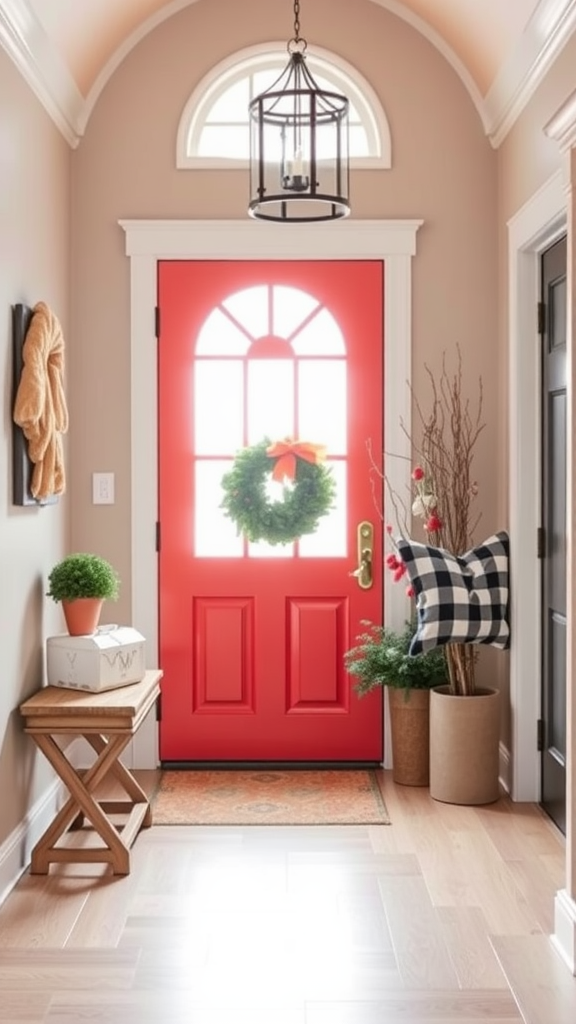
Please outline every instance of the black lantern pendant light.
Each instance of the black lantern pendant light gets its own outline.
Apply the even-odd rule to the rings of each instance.
[[[250,127],[250,215],[259,219],[283,222],[328,221],[346,217],[349,213],[349,151],[348,125],[349,103],[347,96],[320,88],[306,65],[307,41],[299,36],[299,1],[294,1],[294,36],[288,43],[289,62],[283,72],[270,88],[253,99],[249,105]]]

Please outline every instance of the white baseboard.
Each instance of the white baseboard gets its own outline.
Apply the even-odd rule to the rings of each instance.
[[[576,901],[570,897],[567,891],[563,889],[558,891],[555,898],[555,930],[551,942],[569,968],[572,974],[576,976]]]
[[[500,741],[499,748],[499,782],[507,794],[511,793],[512,785],[511,787],[512,775],[511,766],[512,760],[509,749]]]
[[[0,846],[0,905],[2,904],[29,866],[33,847],[41,837],[70,795],[63,783],[56,777],[20,823]],[[67,756],[76,768],[81,767],[84,759],[84,747],[90,749],[83,739],[78,739],[73,741],[67,749]]]
[[[0,846],[0,906],[29,866],[33,847],[50,824],[69,795],[60,780],[56,779],[36,802],[22,821]]]

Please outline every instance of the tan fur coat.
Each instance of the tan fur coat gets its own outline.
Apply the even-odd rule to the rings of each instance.
[[[14,420],[22,429],[28,444],[28,455],[34,465],[30,491],[35,499],[40,500],[65,492],[65,473],[63,455],[62,435],[68,430],[68,416],[63,383],[64,361],[64,340],[59,322],[46,304],[41,301],[34,306],[32,319],[23,346],[23,369],[17,391],[13,416]]]

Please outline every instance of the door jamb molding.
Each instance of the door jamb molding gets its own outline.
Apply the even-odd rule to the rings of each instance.
[[[540,672],[541,642],[540,564],[536,554],[537,529],[540,525],[541,499],[540,434],[541,430],[540,397],[541,378],[537,324],[537,304],[539,297],[539,259],[542,252],[567,230],[567,201],[563,172],[559,171],[548,180],[508,222],[509,345],[508,349],[509,413],[509,512],[511,547],[511,619],[510,692],[512,732],[512,765],[511,794],[514,801],[538,801],[540,797],[540,754],[536,748],[536,725],[541,713]]]
[[[124,220],[118,222],[125,233],[125,250],[130,262],[131,439],[131,585],[132,623],[146,638],[147,660],[150,667],[158,665],[158,595],[155,535],[158,516],[158,491],[157,454],[157,342],[155,336],[155,309],[157,302],[157,261],[171,259],[231,260],[268,259],[382,260],[384,264],[384,430],[388,450],[398,454],[387,469],[392,487],[401,494],[410,487],[410,467],[407,436],[399,425],[403,422],[409,434],[411,417],[410,398],[412,331],[412,259],[416,253],[416,237],[423,220],[350,220],[328,225],[263,225],[254,221]],[[132,767],[153,768],[158,764],[156,721],[151,718],[141,728],[133,742]],[[389,573],[384,574],[385,622],[400,628],[407,618],[408,602],[403,588],[393,587]],[[390,750],[388,731],[385,726],[385,750]],[[369,472],[368,453],[365,468]]]

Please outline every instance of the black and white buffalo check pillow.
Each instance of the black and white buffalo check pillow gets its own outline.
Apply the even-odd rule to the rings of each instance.
[[[508,617],[509,591],[509,538],[505,532],[500,532],[461,556],[455,556],[443,549],[401,538],[397,540],[397,549],[406,566],[408,575],[415,592],[417,612],[417,630],[411,642],[410,654],[417,654],[447,643],[467,643],[490,644],[503,649],[509,648],[510,636]]]

